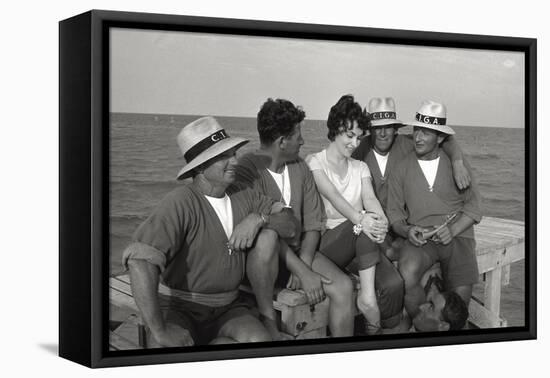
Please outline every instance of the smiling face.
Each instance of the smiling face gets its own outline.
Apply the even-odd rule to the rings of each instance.
[[[386,155],[390,150],[396,135],[397,135],[397,128],[392,125],[385,126],[379,126],[371,128],[371,132],[374,143],[374,148],[376,152],[382,155]]]
[[[235,167],[237,163],[236,154],[236,149],[232,148],[207,162],[203,169],[202,173],[204,177],[212,186],[225,188],[235,181]]]
[[[352,153],[356,149],[364,135],[364,131],[359,127],[357,121],[353,121],[351,127],[347,127],[345,131],[342,132],[335,136],[333,143],[336,147],[337,151],[346,157],[351,157]]]

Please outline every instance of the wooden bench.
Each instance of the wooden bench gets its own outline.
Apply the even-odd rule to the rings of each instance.
[[[469,308],[470,316],[469,321],[480,328],[488,328],[507,327],[507,321],[500,316],[501,292],[502,285],[508,285],[510,278],[510,264],[525,259],[525,229],[524,222],[490,217],[484,217],[480,223],[475,226],[476,252],[479,272],[483,275],[485,286],[482,298],[473,298],[470,302]]]
[[[314,306],[309,306],[304,292],[286,289],[276,291],[273,303],[275,309],[278,313],[282,332],[286,334],[286,339],[306,339],[326,337],[326,333],[328,321],[328,299]],[[122,275],[110,277],[110,288],[109,295],[110,304],[125,312],[127,316],[115,329],[110,332],[110,347],[114,350],[138,349],[145,347],[145,331],[144,326],[139,316],[139,311],[132,295],[129,275]],[[252,295],[250,288],[241,287],[245,294]]]
[[[481,298],[474,297],[471,301],[469,306],[470,316],[469,321],[477,327],[482,328],[506,327],[506,320],[500,317],[501,287],[509,282],[511,264],[525,258],[525,231],[523,222],[489,217],[485,217],[480,224],[475,226],[476,250],[479,271],[485,283],[485,289]],[[319,338],[326,337],[326,330],[328,322],[328,299],[314,306],[308,305],[306,296],[300,291],[294,291],[287,289],[282,289],[276,293],[273,304],[280,316],[281,329],[289,338],[298,339]],[[144,329],[139,318],[139,312],[132,296],[129,277],[125,275],[110,278],[110,301],[111,305],[127,310],[129,315],[116,330],[111,331],[110,344],[113,349],[127,349],[140,348],[145,345]],[[131,329],[135,331],[129,333]]]

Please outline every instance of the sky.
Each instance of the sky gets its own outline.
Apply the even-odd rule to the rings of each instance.
[[[326,119],[330,108],[343,94],[352,94],[361,105],[366,106],[372,97],[393,97],[396,103],[398,119],[411,121],[423,100],[431,100],[443,103],[447,106],[447,125],[511,127],[524,128],[524,54],[519,52],[379,44],[263,37],[126,29],[112,28],[111,33],[111,112],[118,112],[255,117],[266,98],[286,98],[305,110],[307,119]]]

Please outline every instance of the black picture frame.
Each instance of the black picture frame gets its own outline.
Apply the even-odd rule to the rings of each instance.
[[[60,173],[59,346],[60,356],[90,367],[102,367],[290,355],[395,348],[535,339],[537,334],[536,299],[536,103],[537,84],[536,75],[537,48],[536,39],[365,28],[153,14],[93,10],[59,22],[59,80]],[[367,340],[360,338],[286,341],[264,345],[245,344],[241,345],[154,349],[139,351],[109,351],[107,338],[108,320],[109,182],[108,178],[109,164],[108,148],[109,144],[109,31],[112,27],[312,39],[494,50],[516,51],[525,53],[525,197],[526,240],[525,247],[525,326],[461,331],[441,334],[412,334],[388,335]]]

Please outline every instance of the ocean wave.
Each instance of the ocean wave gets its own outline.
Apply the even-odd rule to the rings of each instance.
[[[523,206],[523,200],[511,198],[485,198],[484,201],[487,205],[500,206],[512,207],[517,206]]]
[[[177,181],[173,179],[171,180],[152,180],[144,178],[144,179],[135,178],[131,179],[117,178],[112,178],[111,181],[112,184],[120,184],[132,186],[151,186],[168,187],[172,187],[174,188],[181,184],[181,181]]]
[[[467,154],[468,158],[473,159],[487,160],[490,159],[500,159],[500,157],[498,154],[492,153],[474,153],[470,154]]]
[[[126,222],[135,221],[142,221],[146,219],[148,215],[142,214],[118,214],[114,215],[110,215],[109,218],[110,221]]]

